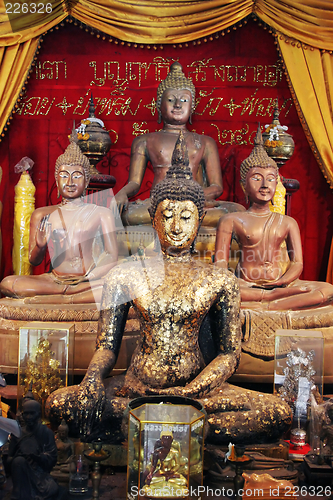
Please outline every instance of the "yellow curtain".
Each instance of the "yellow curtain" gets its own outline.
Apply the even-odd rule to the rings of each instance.
[[[34,14],[22,14],[12,23],[15,28],[14,34],[5,9],[4,0],[0,0],[0,45],[10,45],[28,40],[44,33],[69,14],[88,25],[127,42],[146,43],[181,43],[210,35],[220,30],[228,28],[253,12],[268,25],[288,36],[315,47],[333,51],[333,6],[331,0],[165,0],[83,0],[73,3],[72,11],[67,11],[66,0],[52,0],[52,12],[42,14],[39,18]]]
[[[97,0],[80,0],[73,9],[72,14],[75,18],[95,28],[103,31],[107,34],[128,42],[151,44],[183,43],[207,36],[221,30],[225,29],[241,20],[252,12],[254,0],[208,0],[204,1],[172,0],[165,1],[157,0],[123,0],[119,1]]]
[[[295,93],[298,104],[296,105],[306,135],[326,179],[333,189],[333,75],[333,54],[302,45],[281,35],[278,37],[280,50],[289,75],[292,88]]]
[[[1,132],[6,127],[8,119],[24,84],[38,44],[38,37],[31,40],[8,47],[0,47],[0,128]]]

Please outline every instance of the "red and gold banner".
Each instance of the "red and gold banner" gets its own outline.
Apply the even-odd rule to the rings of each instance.
[[[89,100],[92,92],[96,109],[95,116],[103,121],[113,143],[108,156],[97,167],[101,173],[111,173],[117,180],[114,192],[118,191],[127,181],[131,145],[135,136],[157,130],[162,126],[157,123],[156,94],[158,83],[166,77],[171,63],[177,59],[182,65],[184,73],[193,80],[196,88],[196,109],[190,129],[213,137],[218,145],[224,185],[223,199],[245,204],[244,196],[239,184],[239,165],[253,148],[253,138],[259,122],[262,127],[271,122],[275,103],[278,98],[281,125],[286,125],[296,144],[294,155],[281,170],[282,176],[297,178],[301,183],[301,190],[292,198],[292,214],[299,222],[302,234],[305,258],[304,278],[319,279],[325,257],[326,238],[332,205],[331,195],[308,145],[296,112],[272,35],[252,21],[242,27],[209,39],[205,42],[191,42],[182,46],[139,46],[113,40],[102,34],[92,34],[69,23],[45,35],[29,80],[23,91],[10,127],[0,147],[0,162],[5,173],[0,190],[4,204],[3,237],[4,241],[3,275],[11,273],[11,242],[14,187],[18,179],[12,168],[24,155],[32,158],[35,163],[32,176],[36,189],[36,207],[56,202],[54,167],[56,159],[68,145],[68,137],[75,121],[76,128],[82,119],[88,117]],[[148,168],[138,198],[146,198],[149,194],[153,172]],[[321,230],[316,221],[320,212]],[[40,266],[37,273],[44,269]]]

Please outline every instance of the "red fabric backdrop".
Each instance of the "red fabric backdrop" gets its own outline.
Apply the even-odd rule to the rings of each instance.
[[[131,142],[136,134],[157,130],[156,91],[159,82],[166,77],[170,64],[178,59],[186,75],[192,77],[197,91],[197,106],[191,129],[212,136],[218,144],[224,183],[223,199],[246,204],[239,184],[239,167],[241,162],[251,151],[258,122],[263,126],[271,122],[275,99],[278,98],[281,124],[288,126],[296,145],[294,155],[280,171],[283,176],[298,179],[302,186],[292,199],[292,215],[299,223],[302,236],[304,256],[304,279],[325,279],[332,225],[333,198],[308,145],[294,106],[272,35],[252,20],[247,25],[201,44],[190,43],[183,46],[136,47],[125,43],[110,41],[109,37],[97,36],[70,24],[45,34],[36,63],[13,120],[0,146],[0,164],[3,169],[3,178],[0,188],[0,197],[5,205],[2,220],[3,243],[2,276],[12,273],[11,261],[14,187],[19,178],[12,167],[25,155],[35,160],[32,175],[36,188],[36,207],[57,202],[54,175],[55,160],[68,144],[68,136],[75,120],[76,127],[88,114],[88,100],[92,91],[96,106],[96,116],[103,120],[113,142],[109,155],[98,167],[101,172],[112,174],[117,180],[114,192],[118,191],[127,181]],[[153,173],[148,169],[138,197],[147,198],[149,192]],[[46,266],[41,265],[34,272],[42,272]]]

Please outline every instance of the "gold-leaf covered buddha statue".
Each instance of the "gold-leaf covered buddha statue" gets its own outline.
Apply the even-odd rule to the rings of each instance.
[[[198,399],[207,411],[209,428],[208,438],[216,443],[267,441],[280,437],[291,423],[291,411],[288,405],[277,397],[231,386],[226,382],[238,366],[241,351],[240,300],[238,281],[232,273],[212,264],[194,258],[192,252],[196,236],[204,215],[205,198],[203,188],[194,180],[190,166],[184,137],[180,134],[171,165],[164,178],[152,190],[150,212],[152,223],[160,243],[162,258],[161,266],[151,269],[149,274],[141,271],[149,267],[149,259],[143,260],[140,273],[136,262],[114,268],[109,272],[104,285],[98,329],[96,350],[83,380],[79,385],[58,390],[51,395],[46,404],[48,416],[55,422],[65,418],[70,426],[86,436],[114,428],[120,424],[129,401],[139,396],[156,395],[178,395]],[[125,375],[107,377],[116,362],[129,309],[132,305],[139,319],[141,336]],[[210,360],[199,346],[199,333],[201,332],[200,346],[212,334],[216,351]]]

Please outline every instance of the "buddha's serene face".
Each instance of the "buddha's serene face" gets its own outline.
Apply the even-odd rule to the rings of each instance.
[[[57,183],[60,195],[64,198],[69,200],[73,200],[79,197],[84,194],[86,181],[85,178],[85,172],[82,166],[78,165],[62,165],[59,169],[57,177]]]
[[[190,91],[186,89],[176,90],[178,89],[166,89],[162,95],[161,106],[161,112],[162,118],[164,122],[169,124],[178,125],[186,124],[189,120],[191,113],[192,99],[192,95]]]
[[[246,176],[245,191],[251,203],[261,203],[270,201],[273,197],[276,189],[277,183],[277,173],[275,168],[273,167],[264,168],[260,167],[254,167],[249,170]]]
[[[191,200],[181,201],[177,201],[166,199],[158,204],[153,221],[153,226],[157,232],[163,253],[175,253],[190,249],[191,246],[196,237],[199,228],[200,222],[198,210],[195,204]]]

